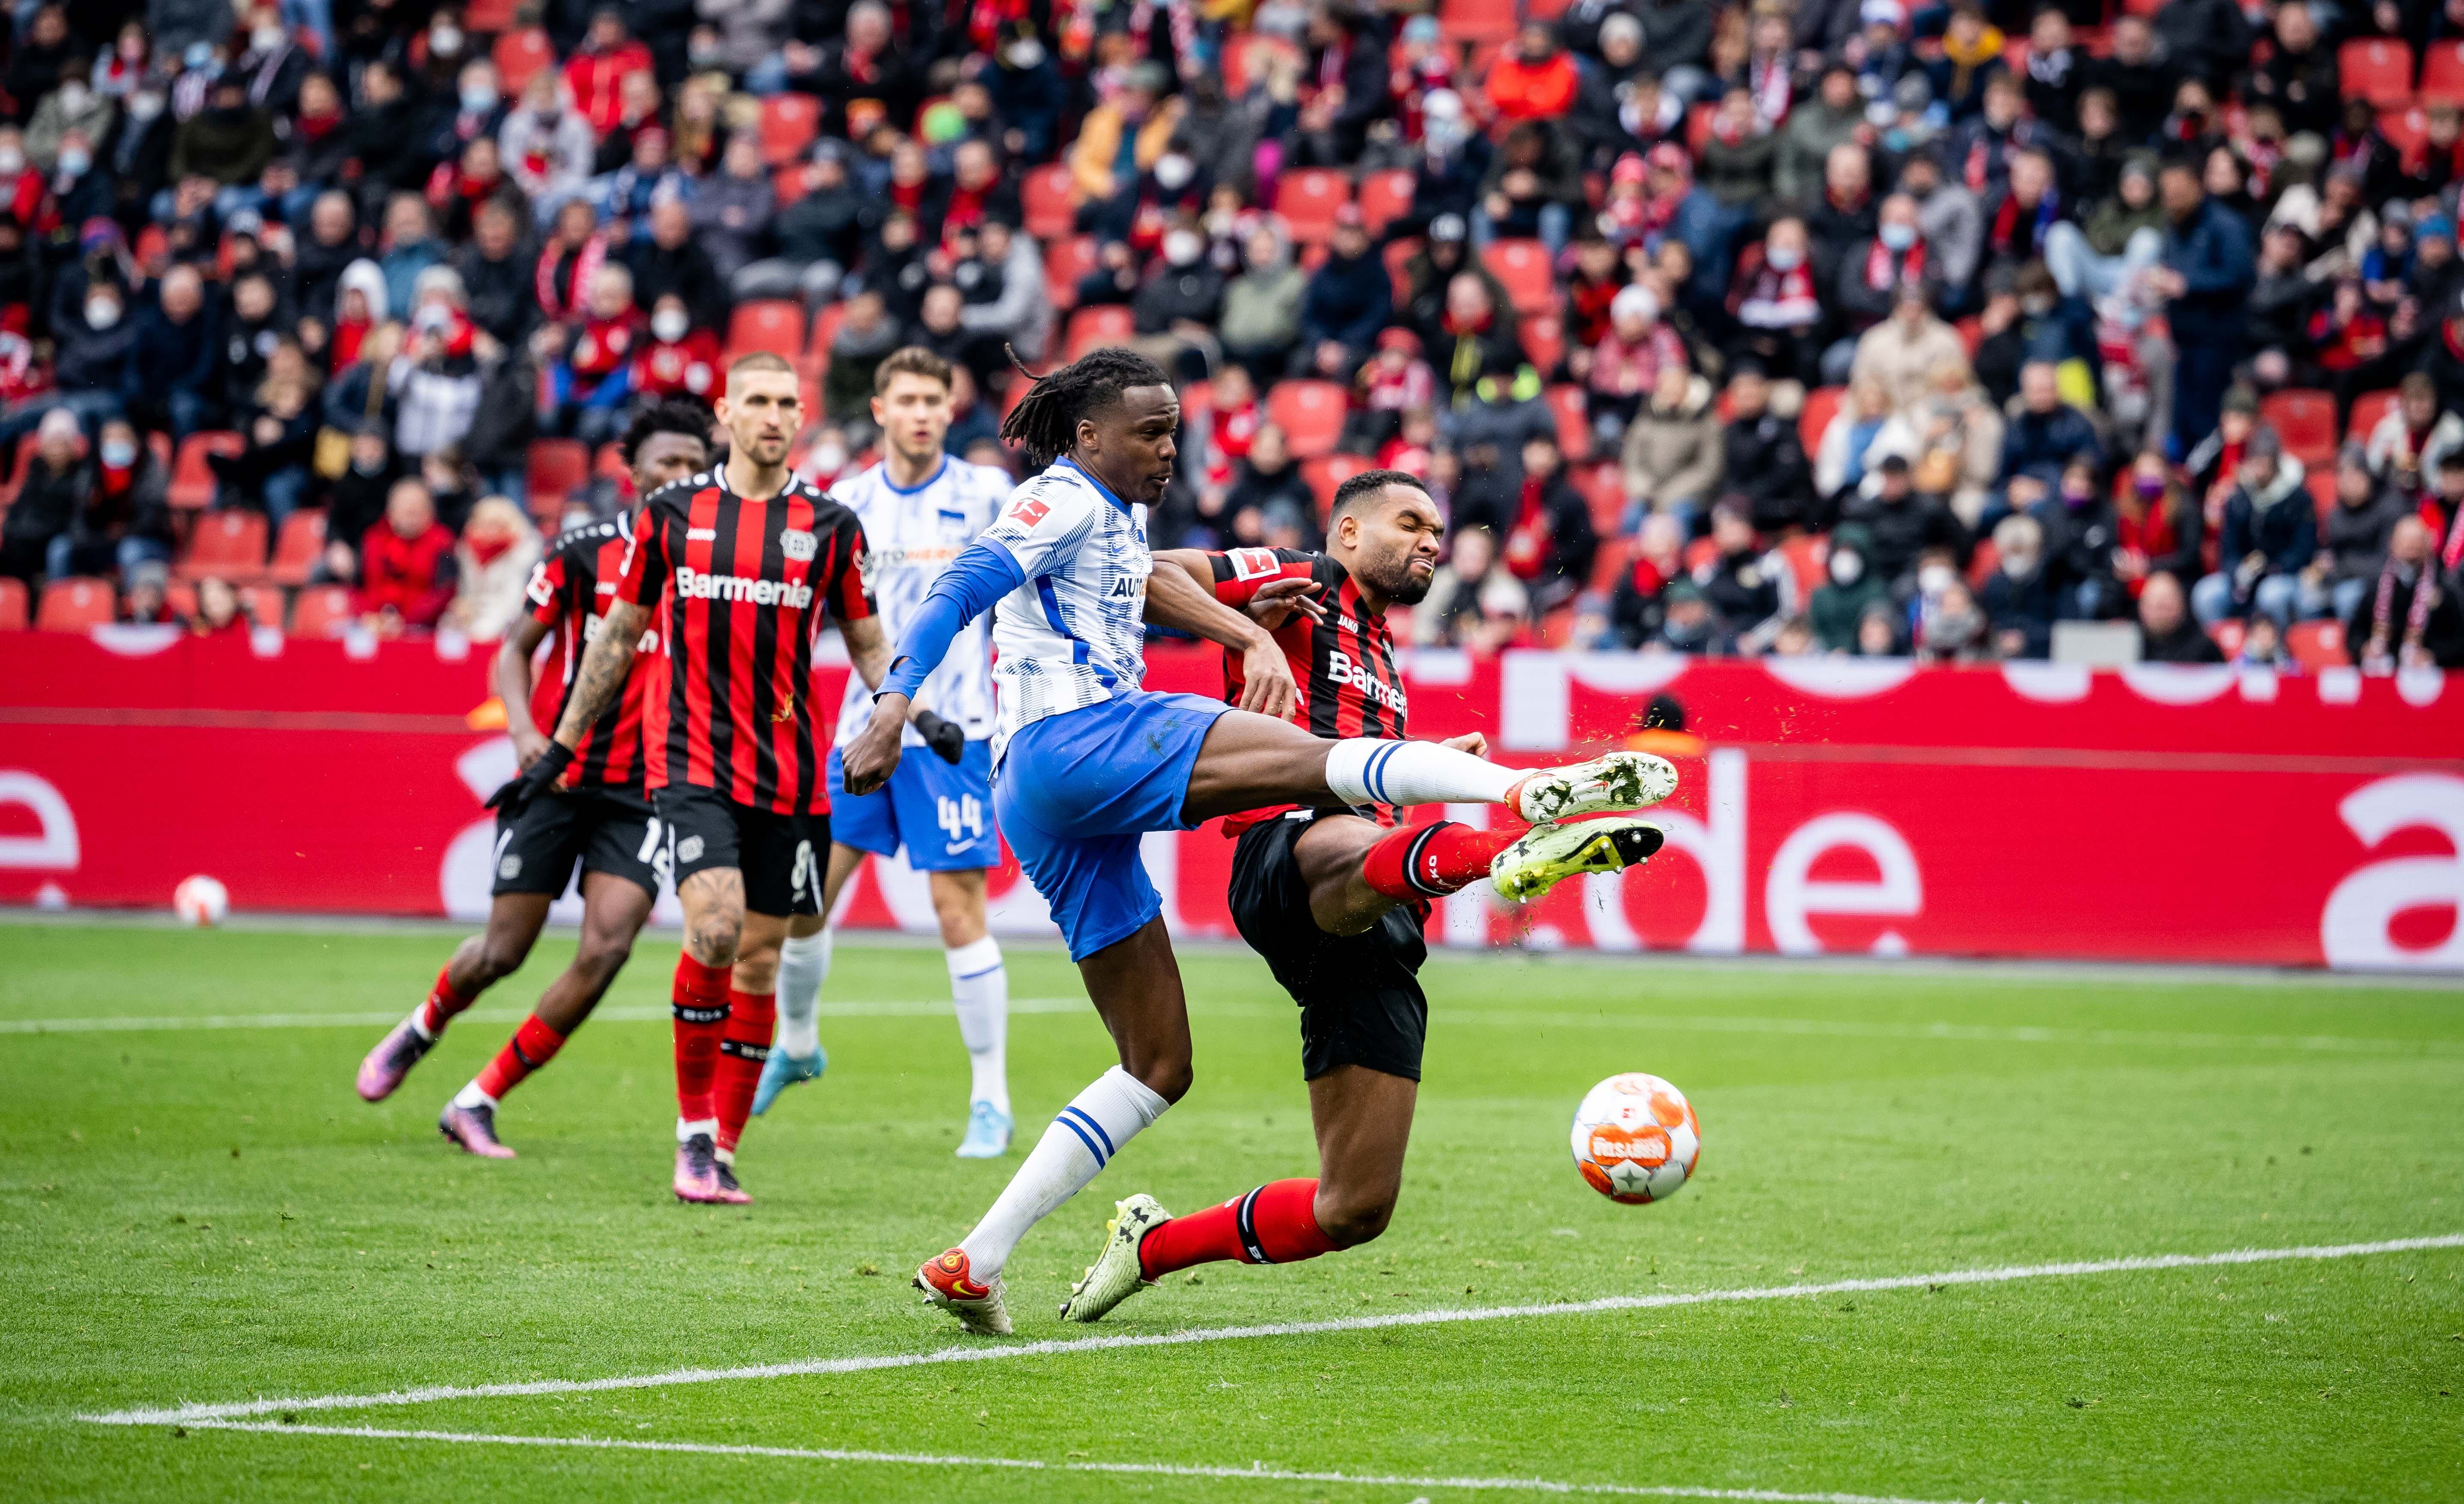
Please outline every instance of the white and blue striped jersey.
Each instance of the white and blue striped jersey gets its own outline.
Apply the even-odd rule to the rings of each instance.
[[[1018,488],[983,538],[1005,548],[1024,575],[1023,582],[997,604],[993,632],[998,719],[993,751],[997,759],[1018,728],[1045,717],[1096,704],[1143,682],[1144,600],[1153,564],[1143,504],[1126,504],[1066,456]]]
[[[828,495],[853,512],[862,523],[867,544],[865,579],[891,645],[901,641],[923,600],[957,554],[991,523],[1013,487],[1009,473],[951,457],[922,486],[904,492],[893,484],[883,462],[832,485]],[[988,738],[995,727],[987,624],[980,620],[961,631],[915,697],[916,704],[960,725],[969,741]],[[844,748],[869,724],[873,698],[860,675],[850,675],[837,722],[834,743]],[[920,747],[922,740],[912,724],[906,727],[902,744]]]

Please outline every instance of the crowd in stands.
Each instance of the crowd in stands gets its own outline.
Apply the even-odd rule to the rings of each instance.
[[[0,86],[0,626],[121,619],[495,637],[510,623],[544,534],[632,504],[618,441],[643,403],[714,390],[730,358],[766,348],[797,361],[810,415],[796,466],[824,485],[871,459],[870,374],[891,349],[920,343],[959,366],[952,453],[1016,467],[997,430],[1033,370],[1107,343],[1133,343],[1176,373],[1185,412],[1178,477],[1151,522],[1155,544],[1316,546],[1332,487],[1372,464],[1420,474],[1450,518],[1447,563],[1409,625],[1420,644],[2000,659],[2130,639],[2151,660],[2464,667],[2464,271],[2455,228],[2464,170],[2464,0],[20,0]]]

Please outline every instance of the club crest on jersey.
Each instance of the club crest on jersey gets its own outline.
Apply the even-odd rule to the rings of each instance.
[[[781,533],[781,547],[785,558],[792,561],[809,561],[816,556],[818,544],[814,534],[808,530],[789,529]]]
[[[1008,510],[1006,515],[1021,521],[1024,526],[1031,528],[1039,524],[1049,514],[1049,504],[1034,498],[1020,498]]]

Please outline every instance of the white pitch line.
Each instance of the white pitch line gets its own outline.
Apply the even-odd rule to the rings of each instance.
[[[819,1448],[795,1448],[589,1437],[556,1437],[414,1429],[209,1421],[191,1423],[201,1429],[388,1440],[692,1454],[922,1467],[1121,1474],[1371,1487],[1741,1501],[1756,1504],[1936,1504],[1894,1495],[1585,1483],[1534,1478],[1407,1476],[1267,1468],[1261,1462],[1246,1468],[1184,1464],[1044,1460]]]
[[[869,1355],[724,1368],[686,1368],[647,1375],[426,1387],[369,1394],[346,1394],[138,1408],[81,1415],[79,1420],[107,1425],[187,1424],[285,1412],[409,1405],[467,1399],[514,1398],[888,1370],[929,1365],[1373,1330],[1696,1306],[2127,1272],[2293,1261],[2330,1260],[2405,1251],[2464,1248],[2464,1232],[2371,1242],[2051,1263],[1765,1287],[1610,1297],[1535,1305],[1443,1309],[1343,1318],[938,1349],[923,1353]]]
[[[290,1013],[166,1017],[84,1017],[0,1020],[0,1034],[24,1034],[341,1027],[382,1027],[400,1022],[405,1010],[342,1013]],[[949,1002],[882,1002],[822,1003],[818,1009],[824,1017],[944,1017],[952,1011]],[[1090,1009],[1090,1005],[1085,998],[1012,998],[1009,1012],[1028,1014],[1062,1013]],[[667,1006],[620,1006],[597,1008],[590,1017],[601,1022],[668,1022],[672,1014]],[[509,1023],[527,1017],[527,1010],[473,1009],[456,1017],[475,1022]]]

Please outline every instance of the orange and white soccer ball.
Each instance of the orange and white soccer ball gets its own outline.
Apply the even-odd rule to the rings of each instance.
[[[173,903],[175,913],[182,922],[193,927],[210,926],[219,923],[228,916],[230,905],[229,894],[224,884],[211,876],[199,874],[187,877],[175,889]]]
[[[1573,1116],[1571,1138],[1573,1160],[1584,1180],[1600,1193],[1618,1203],[1642,1204],[1667,1199],[1686,1184],[1699,1160],[1702,1139],[1695,1112],[1679,1089],[1657,1075],[1631,1072],[1607,1078],[1588,1092]]]

